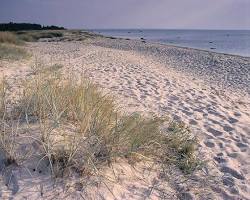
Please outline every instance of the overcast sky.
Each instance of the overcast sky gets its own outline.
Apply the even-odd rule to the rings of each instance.
[[[178,29],[250,29],[250,0],[0,0],[0,22],[31,22],[49,25],[60,25],[69,28],[155,28]]]

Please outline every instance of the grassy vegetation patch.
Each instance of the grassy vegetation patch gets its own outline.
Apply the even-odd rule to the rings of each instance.
[[[112,162],[117,158],[125,158],[135,160],[142,160],[146,159],[158,163],[178,166],[184,173],[189,173],[195,170],[199,165],[196,155],[197,141],[191,134],[188,128],[181,124],[170,121],[168,118],[154,116],[146,117],[138,113],[134,113],[130,115],[125,115],[119,112],[118,108],[114,102],[112,96],[105,94],[95,85],[87,81],[81,80],[76,80],[73,76],[65,77],[56,72],[52,73],[46,73],[42,72],[37,74],[34,78],[27,82],[24,88],[24,94],[21,99],[17,108],[19,115],[25,117],[27,121],[35,120],[40,123],[41,142],[44,147],[44,154],[49,160],[53,174],[56,176],[63,176],[68,169],[74,169],[81,174],[89,173],[93,173],[104,165]]]
[[[50,30],[52,31],[20,31],[16,32],[18,38],[21,40],[28,42],[35,42],[39,40],[39,39],[46,38],[63,37],[63,32],[61,31],[56,31]]]
[[[50,75],[52,73],[58,72],[63,66],[62,64],[58,64],[58,63],[44,67],[41,67],[41,64],[37,63],[39,64],[37,64],[33,66],[32,67],[33,75],[37,75],[41,74],[41,73]]]
[[[22,48],[18,46],[14,45],[6,44],[1,44],[0,42],[0,59],[11,60],[18,60],[26,58],[28,55],[28,53]]]
[[[64,177],[69,175],[73,172],[83,177],[91,175],[97,175],[99,170],[121,158],[126,159],[131,163],[143,161],[149,161],[160,165],[164,167],[169,166],[176,166],[185,173],[191,173],[199,167],[200,163],[197,158],[197,142],[196,138],[192,136],[189,129],[182,123],[173,122],[169,118],[150,115],[145,116],[139,113],[125,114],[120,111],[118,106],[114,101],[113,96],[106,94],[96,85],[86,80],[75,78],[74,74],[66,76],[60,73],[61,66],[54,64],[51,68],[45,67],[46,70],[37,70],[23,85],[23,94],[19,96],[18,102],[8,106],[8,111],[5,109],[7,100],[6,91],[7,89],[4,81],[0,83],[0,111],[2,114],[0,121],[0,147],[5,154],[6,165],[14,164],[19,165],[20,161],[34,162],[28,160],[37,156],[38,158],[34,168],[35,172],[44,159],[46,161],[48,170],[52,173],[53,177]],[[27,137],[30,145],[26,153],[22,149],[21,141]],[[25,124],[25,131],[26,135],[18,133],[23,129],[14,127],[22,127],[21,122]]]
[[[4,115],[5,105],[6,97],[5,99],[6,95],[6,84],[5,80],[0,80],[0,118]],[[1,76],[0,78],[2,78]]]
[[[18,37],[13,33],[9,32],[0,32],[0,44],[3,43],[13,44],[18,45],[22,43]]]
[[[28,54],[27,53],[22,47],[19,46],[23,44],[23,41],[15,34],[11,32],[0,32],[0,59],[15,60],[23,59],[23,58],[27,57]]]

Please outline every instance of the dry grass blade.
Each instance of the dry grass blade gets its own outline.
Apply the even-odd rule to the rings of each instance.
[[[1,118],[3,117],[5,112],[6,98],[6,82],[4,79],[0,81],[0,118]]]

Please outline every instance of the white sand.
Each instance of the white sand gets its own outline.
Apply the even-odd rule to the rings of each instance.
[[[6,75],[13,91],[18,91],[20,81],[32,71],[30,67],[36,63],[43,63],[47,65],[55,63],[63,64],[65,70],[70,69],[79,74],[83,74],[102,87],[117,96],[117,101],[124,107],[126,112],[138,111],[155,113],[159,115],[169,115],[188,124],[195,135],[199,137],[201,160],[208,160],[207,168],[209,175],[200,174],[194,175],[193,179],[197,178],[201,181],[190,180],[184,184],[178,182],[184,177],[179,177],[174,174],[168,182],[158,184],[159,179],[156,171],[147,177],[148,181],[142,180],[143,171],[137,171],[121,161],[123,170],[120,174],[122,181],[118,183],[108,183],[113,195],[104,185],[100,186],[98,192],[93,196],[86,196],[85,192],[74,192],[67,197],[68,193],[63,193],[59,186],[54,189],[47,185],[48,190],[44,197],[48,199],[59,198],[80,199],[81,194],[88,199],[109,199],[114,199],[113,193],[117,199],[177,199],[186,194],[186,199],[192,198],[203,199],[250,199],[250,101],[248,91],[242,83],[240,88],[230,88],[230,84],[226,81],[223,88],[215,82],[210,84],[209,77],[206,73],[201,73],[201,77],[185,70],[180,70],[174,67],[179,64],[173,61],[173,65],[162,59],[166,54],[159,56],[162,52],[152,51],[153,47],[148,48],[148,51],[141,51],[136,48],[117,48],[117,45],[122,44],[123,40],[102,39],[93,41],[77,42],[55,42],[48,43],[42,42],[29,44],[29,48],[33,53],[32,60],[15,62],[0,61],[0,72]],[[12,189],[1,186],[0,197],[6,199],[13,197],[15,199],[40,199],[40,189],[35,190],[39,184],[35,184],[42,177],[35,173],[33,178],[24,179],[16,173],[18,190],[15,194],[11,194]],[[206,54],[206,52],[183,49],[183,52],[188,51],[193,52],[193,56]],[[237,63],[237,57],[213,54],[226,59],[230,57]],[[243,78],[245,82],[249,81],[250,73]],[[176,47],[165,47],[170,49],[174,51]],[[49,183],[48,177],[46,176],[45,184]],[[245,58],[247,66],[250,59]],[[205,179],[215,176],[211,181]],[[210,80],[217,79],[216,74]],[[107,169],[106,175],[112,173]],[[114,170],[120,170],[117,165]],[[163,45],[158,46],[164,50]],[[111,44],[116,44],[113,49]],[[182,55],[186,63],[185,55]],[[134,46],[139,42],[134,42]]]

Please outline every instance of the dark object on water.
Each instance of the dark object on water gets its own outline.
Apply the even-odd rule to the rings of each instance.
[[[209,49],[217,49],[213,47],[211,48]]]
[[[139,39],[144,40],[146,40],[142,37]]]
[[[147,43],[145,42],[147,41],[143,40],[140,42]]]
[[[144,32],[141,30],[139,30],[139,32]]]
[[[124,39],[127,40],[131,40],[128,38]]]
[[[213,43],[211,40],[209,43]]]

